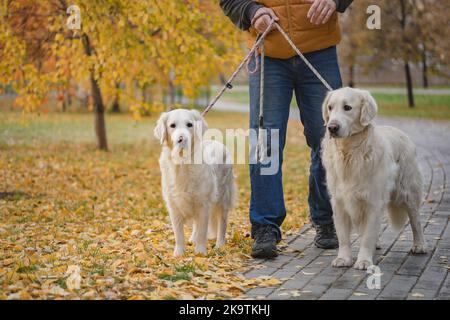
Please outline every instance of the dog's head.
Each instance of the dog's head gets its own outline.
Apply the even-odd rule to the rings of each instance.
[[[349,88],[348,87],[328,92],[322,107],[323,118],[328,131],[331,137],[338,138],[344,138],[349,137],[361,131],[370,124],[376,115],[377,111],[377,106],[376,102],[369,92],[365,90]]]
[[[207,127],[206,123],[199,111],[195,110],[177,109],[168,112],[162,113],[158,121],[154,130],[154,135],[159,140],[162,145],[166,145],[172,149],[185,150],[193,147],[195,140],[199,140],[202,138],[203,134]]]

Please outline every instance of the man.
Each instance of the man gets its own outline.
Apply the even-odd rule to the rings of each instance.
[[[277,256],[276,244],[281,240],[280,227],[286,215],[282,185],[282,152],[284,147],[291,100],[294,92],[299,108],[307,143],[311,150],[311,162],[309,182],[309,196],[308,201],[312,223],[316,230],[315,245],[320,248],[336,248],[338,243],[332,218],[332,211],[325,181],[325,174],[320,155],[320,141],[324,134],[324,130],[321,107],[327,89],[298,56],[279,32],[275,30],[270,33],[265,40],[264,128],[279,130],[279,171],[273,175],[261,174],[262,164],[250,164],[251,193],[250,208],[250,217],[254,242],[251,255],[256,258],[273,258]],[[352,0],[259,0],[258,2],[249,0],[221,0],[220,5],[226,15],[242,30],[247,30],[249,47],[255,41],[257,34],[265,31],[271,20],[275,19],[290,36],[299,49],[332,87],[336,89],[342,86],[336,51],[336,46],[340,40],[340,32],[336,11],[343,12],[351,4]],[[259,120],[259,71],[249,75],[250,95],[250,127],[258,130]],[[252,66],[255,67],[255,61],[251,61]]]

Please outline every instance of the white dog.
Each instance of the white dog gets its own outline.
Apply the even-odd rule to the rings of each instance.
[[[352,225],[361,237],[360,250],[354,266],[357,269],[365,269],[373,264],[373,255],[379,235],[382,215],[387,211],[390,224],[396,230],[400,229],[405,223],[408,216],[412,228],[413,242],[412,253],[426,253],[426,247],[422,229],[419,219],[419,210],[422,199],[422,181],[416,157],[415,146],[405,134],[396,128],[385,126],[375,126],[372,122],[377,112],[377,104],[368,91],[349,88],[343,88],[328,93],[322,108],[324,121],[327,128],[322,144],[322,160],[326,170],[327,184],[331,198],[333,217],[339,242],[338,256],[331,264],[336,267],[351,266],[352,262],[350,237]]]
[[[185,249],[184,232],[184,224],[192,223],[193,231],[190,241],[194,243],[196,253],[206,254],[207,239],[216,238],[216,249],[225,244],[225,239],[228,215],[234,205],[236,194],[233,171],[228,150],[223,144],[216,141],[208,140],[203,141],[202,137],[207,125],[200,113],[195,110],[176,109],[161,115],[154,130],[155,137],[159,139],[162,145],[162,150],[159,161],[162,177],[162,192],[171,220],[176,242],[174,256],[179,256],[183,254]]]

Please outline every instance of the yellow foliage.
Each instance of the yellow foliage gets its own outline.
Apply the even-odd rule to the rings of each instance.
[[[0,14],[0,85],[12,84],[20,96],[16,104],[28,110],[34,110],[41,104],[46,95],[60,86],[70,82],[81,83],[88,78],[92,69],[94,78],[98,80],[105,98],[116,95],[116,83],[127,83],[127,93],[121,92],[121,100],[128,105],[133,113],[139,109],[135,104],[142,103],[142,99],[136,98],[135,89],[150,85],[166,86],[172,73],[174,84],[182,86],[184,94],[189,98],[194,98],[199,92],[199,88],[206,85],[220,73],[227,73],[236,63],[241,54],[239,43],[239,32],[222,13],[217,1],[178,0],[168,1],[149,0],[137,1],[126,0],[112,1],[99,1],[81,0],[76,3],[80,7],[82,20],[82,30],[73,31],[66,28],[67,16],[57,6],[53,7],[46,2],[37,2],[32,5],[55,11],[50,13],[51,19],[41,26],[44,33],[54,32],[56,36],[48,38],[44,46],[46,55],[31,58],[27,54],[27,48],[33,43],[14,30],[7,17]],[[93,50],[93,56],[87,56],[82,43],[83,35],[88,37]],[[14,4],[17,11],[23,6],[19,1]]]

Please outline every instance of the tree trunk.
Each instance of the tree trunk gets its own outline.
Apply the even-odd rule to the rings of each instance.
[[[176,87],[176,99],[178,104],[182,104],[183,102],[183,92],[182,87],[178,87],[177,89]]]
[[[91,85],[92,95],[94,102],[94,118],[95,130],[97,138],[97,145],[100,150],[108,150],[107,141],[106,130],[104,114],[104,106],[102,98],[100,89],[97,81],[94,77],[93,73],[91,71],[90,79]]]
[[[422,52],[422,78],[423,88],[427,88],[429,87],[428,80],[428,69],[426,53],[425,46],[424,49]]]
[[[406,59],[404,62],[405,73],[407,89],[408,101],[408,105],[411,109],[412,108],[415,106],[414,101],[413,90],[413,86],[410,69],[409,63]]]
[[[413,87],[410,69],[407,52],[405,52],[405,56],[403,60],[404,61],[404,65],[406,81],[408,100],[408,104],[410,108],[414,107]],[[405,41],[406,18],[406,7],[405,0],[400,0],[401,10],[401,14],[400,23],[402,28],[403,34],[403,41]]]
[[[172,81],[170,80],[169,79],[168,86],[169,102],[171,109],[174,106],[175,102],[176,89]]]
[[[65,100],[67,104],[68,107],[71,107],[72,105],[72,96],[70,90],[70,88],[68,88],[65,92]]]
[[[108,149],[107,142],[106,130],[104,114],[105,110],[100,88],[97,80],[94,75],[94,71],[92,68],[90,71],[90,77],[91,93],[94,103],[94,120],[95,130],[97,138],[97,145],[99,149],[105,151]],[[89,38],[85,33],[82,37],[85,53],[88,57],[92,55],[92,49]]]
[[[114,113],[119,113],[121,112],[119,102],[119,95],[118,91],[120,88],[120,86],[117,82],[116,84],[116,91],[111,111]]]
[[[349,69],[349,84],[348,82],[349,87],[353,88],[355,85],[355,66],[354,64],[350,64]]]
[[[209,83],[206,89],[206,105],[208,105],[210,103],[211,99],[211,86]]]
[[[226,84],[227,81],[225,77],[221,72],[219,75],[219,80],[222,85]]]
[[[141,89],[142,89],[142,98],[144,103],[147,103],[148,101],[147,89],[147,85],[143,85]]]

